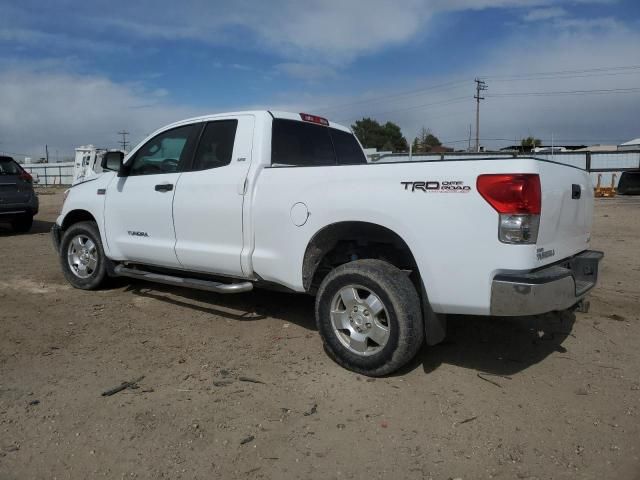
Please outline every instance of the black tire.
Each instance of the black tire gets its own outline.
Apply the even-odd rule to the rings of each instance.
[[[20,233],[25,233],[30,231],[32,227],[33,221],[33,215],[29,214],[24,214],[17,218],[12,221],[11,224],[14,231]]]
[[[98,228],[96,223],[91,221],[84,221],[72,225],[64,232],[60,246],[59,257],[64,275],[67,280],[73,287],[85,290],[94,290],[99,288],[104,284],[107,277],[106,259],[102,245]],[[83,236],[89,238],[95,246],[95,256],[97,263],[95,267],[86,278],[82,278],[72,270],[68,260],[69,244],[78,236]]]
[[[318,291],[315,309],[317,326],[328,354],[340,365],[347,369],[369,376],[382,376],[392,373],[406,364],[416,356],[424,341],[424,327],[418,293],[406,274],[391,264],[380,260],[365,259],[351,262],[340,266],[331,271],[324,279]],[[331,316],[332,305],[339,292],[353,285],[362,286],[378,297],[386,309],[385,318],[388,325],[388,337],[384,346],[374,346],[378,351],[367,356],[355,353],[342,343],[339,333],[334,329]]]

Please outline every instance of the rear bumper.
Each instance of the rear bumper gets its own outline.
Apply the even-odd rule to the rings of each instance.
[[[534,315],[568,309],[580,301],[597,283],[598,269],[599,263],[605,254],[598,251],[586,251],[554,265],[530,272],[520,273],[501,273],[495,276],[492,283],[490,314],[500,316],[515,316]]]
[[[39,203],[37,195],[34,192],[28,202],[18,203],[0,203],[0,221],[4,220],[6,221],[26,215],[30,215],[35,216],[39,210]]]

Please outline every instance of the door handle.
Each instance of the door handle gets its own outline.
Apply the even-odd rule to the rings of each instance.
[[[572,184],[572,199],[580,199],[581,197],[581,185],[576,184]]]
[[[167,183],[163,184],[159,184],[155,185],[155,191],[161,192],[165,192],[173,190],[173,184]]]

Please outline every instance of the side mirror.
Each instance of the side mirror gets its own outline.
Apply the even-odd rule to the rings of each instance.
[[[114,171],[119,172],[123,164],[124,153],[119,151],[112,151],[104,153],[101,162],[101,166],[103,170],[108,171]]]

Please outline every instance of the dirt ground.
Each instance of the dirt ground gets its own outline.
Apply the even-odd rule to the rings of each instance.
[[[410,478],[639,479],[640,470],[640,199],[619,198],[597,200],[593,247],[605,251],[599,287],[590,294],[591,313],[567,313],[515,319],[453,316],[449,320],[449,334],[444,344],[424,349],[411,365],[392,377],[372,380],[341,369],[326,357],[314,325],[311,297],[259,291],[229,297],[140,283],[120,282],[110,289],[97,292],[74,291],[64,280],[48,234],[62,202],[61,192],[41,194],[41,211],[30,234],[16,235],[0,226],[0,479],[168,478],[201,479],[221,478],[390,479]],[[143,376],[138,387],[102,398],[103,390]]]

